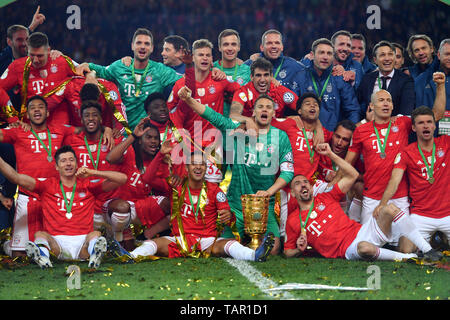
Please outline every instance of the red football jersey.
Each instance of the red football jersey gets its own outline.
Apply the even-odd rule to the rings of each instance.
[[[276,117],[280,118],[284,117],[284,111],[286,107],[287,107],[295,111],[298,98],[296,94],[287,88],[281,85],[276,87],[270,82],[270,88],[267,94],[275,101],[275,105]],[[247,117],[251,117],[253,112],[254,101],[258,98],[260,94],[255,88],[253,82],[249,82],[244,86],[240,88],[234,93],[232,102],[237,101],[244,106],[243,110],[242,115]]]
[[[218,113],[223,114],[224,94],[228,92],[232,93],[239,89],[240,85],[236,82],[225,80],[218,81],[211,79],[211,72],[203,82],[196,82],[196,90],[192,93],[193,97],[201,103],[211,108]],[[183,119],[182,126],[188,130],[191,136],[194,141],[202,141],[202,146],[207,146],[213,142],[213,138],[211,138],[217,134],[217,129],[214,128],[211,123],[195,113],[192,109],[186,107],[186,113],[182,115]],[[170,110],[174,109],[179,103],[178,91],[185,85],[185,78],[180,78],[175,84],[171,94],[168,99],[167,105]],[[197,121],[197,126],[201,125],[202,130],[195,130],[194,126]],[[204,134],[208,130],[207,135]]]
[[[59,178],[54,177],[41,181],[36,181],[36,186],[34,191],[41,196],[43,215],[43,227],[45,231],[52,235],[82,235],[87,234],[93,231],[93,222],[95,198],[98,194],[102,193],[102,179],[91,178],[85,179],[77,179],[77,183],[73,200],[71,215],[67,215],[67,210],[64,198],[61,191]],[[65,195],[69,203],[73,188],[64,186]]]
[[[199,208],[197,218],[197,221],[195,217],[195,212],[199,203],[198,199],[201,189],[190,189],[193,205],[190,201],[187,189],[185,191],[184,198],[184,202],[180,208],[180,212],[182,219],[184,231],[185,233],[200,237],[215,237],[217,234],[216,224],[219,210],[225,209],[230,210],[226,196],[217,184],[206,182],[207,196],[206,204],[204,207],[204,211],[202,216]],[[172,219],[172,228],[174,235],[179,236],[178,222],[177,219]],[[176,190],[181,194],[183,186],[179,186]]]
[[[74,76],[75,74],[63,56],[59,57],[54,60],[49,57],[46,65],[39,69],[34,68],[31,63],[27,91],[27,98],[36,95],[43,95],[52,90],[65,80],[70,77]],[[23,57],[13,61],[4,72],[0,79],[0,87],[7,91],[8,91],[16,86],[21,90],[23,82],[23,78],[25,63],[28,57]],[[50,116],[47,123],[62,124],[67,124],[69,119],[67,112],[67,106],[65,105],[55,110]]]
[[[64,125],[62,126],[48,126],[51,136],[51,149],[52,159],[49,163],[47,152],[30,130],[26,132],[21,128],[7,128],[1,129],[3,134],[3,143],[8,143],[13,144],[16,156],[16,169],[19,173],[28,175],[36,179],[57,176],[57,172],[55,169],[55,162],[53,156],[57,149],[61,147],[64,138],[74,134],[74,127]],[[49,142],[47,130],[43,130],[35,132],[48,149]],[[19,187],[19,190],[31,196],[38,197],[34,193]]]
[[[411,119],[406,116],[400,116],[392,123],[385,150],[386,155],[385,159],[381,159],[381,151],[373,125],[373,121],[364,124],[356,128],[353,135],[351,143],[348,150],[357,153],[358,155],[362,154],[364,161],[364,188],[363,195],[376,200],[380,200],[390,179],[396,155],[408,144],[408,136],[411,131]],[[401,182],[396,193],[393,198],[398,198],[408,196],[408,190],[406,177],[404,177]],[[380,136],[381,143],[383,144],[389,123],[385,124],[375,124]]]
[[[273,119],[271,125],[286,132],[289,138],[293,152],[294,162],[294,176],[300,174],[305,175],[306,178],[311,179],[317,170],[319,162],[319,154],[313,149],[313,141],[314,133],[306,130],[307,138],[311,151],[314,151],[313,160],[312,164],[310,160],[310,155],[307,143],[302,130],[297,127],[295,120],[289,118],[284,119]],[[332,133],[324,128],[323,127],[325,142],[327,142],[331,139]]]
[[[409,183],[409,195],[411,199],[410,213],[433,218],[443,218],[449,216],[450,210],[450,198],[447,194],[448,183],[450,182],[450,172],[447,167],[450,163],[450,136],[445,135],[434,139],[436,147],[435,152],[435,159],[433,177],[435,180],[433,184],[429,183],[427,168],[419,152],[417,141],[411,144],[398,154],[395,160],[394,168],[399,168],[406,171]],[[428,165],[431,166],[432,151],[421,150],[428,162]]]
[[[307,243],[325,258],[344,258],[346,250],[356,237],[361,227],[359,223],[349,219],[341,207],[339,202],[345,195],[336,183],[330,191],[321,193],[314,197],[314,207],[306,224]],[[301,232],[299,213],[301,215],[302,223],[305,223],[309,210],[304,210],[300,212],[298,207],[295,211],[289,214],[286,226],[286,241],[284,245],[286,249],[297,249],[296,242]]]
[[[0,121],[3,122],[7,122],[7,116],[5,112],[7,112],[6,108],[11,108],[14,110],[15,110],[13,106],[9,96],[6,91],[1,88],[0,89]]]
[[[47,101],[50,113],[54,110],[58,109],[60,104],[65,101],[68,105],[68,110],[70,118],[70,124],[74,126],[81,127],[81,104],[80,91],[85,83],[85,78],[83,77],[76,76],[64,87],[47,98]],[[97,79],[106,89],[117,111],[127,120],[125,109],[125,106],[122,101],[118,88],[113,82],[102,79]],[[113,113],[113,111],[102,93],[100,93],[99,102],[102,106],[102,125],[112,128],[123,129],[123,125],[119,123]]]

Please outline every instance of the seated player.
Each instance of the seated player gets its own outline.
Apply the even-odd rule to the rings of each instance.
[[[345,258],[349,260],[400,260],[418,256],[412,252],[408,254],[381,248],[390,240],[392,225],[396,224],[400,234],[410,239],[421,251],[425,259],[433,261],[442,259],[442,253],[435,250],[426,242],[415,227],[407,214],[392,204],[383,207],[377,216],[373,216],[363,225],[349,219],[340,206],[339,201],[350,189],[356,180],[359,174],[351,165],[331,151],[329,144],[320,144],[317,148],[318,153],[326,155],[340,167],[341,177],[335,185],[329,187],[326,191],[314,196],[312,187],[308,179],[301,174],[294,177],[291,183],[291,193],[297,200],[299,208],[289,215],[286,230],[287,239],[284,248],[284,252],[287,257],[301,256],[308,244],[325,258]]]
[[[84,260],[89,259],[89,268],[98,268],[103,255],[107,249],[106,239],[97,231],[93,231],[93,221],[95,198],[98,194],[109,191],[126,182],[126,175],[118,172],[93,170],[83,167],[78,169],[75,151],[69,146],[63,146],[56,151],[54,156],[57,170],[59,177],[53,177],[46,179],[37,179],[24,174],[20,174],[0,158],[0,171],[7,179],[24,188],[40,195],[43,214],[43,228],[35,233],[35,240],[27,242],[25,249],[29,257],[42,268],[53,267],[49,257],[51,251],[59,260]]]
[[[120,255],[126,254],[134,258],[145,256],[154,255],[173,258],[173,257],[192,256],[198,253],[216,256],[230,256],[238,260],[265,261],[273,246],[274,240],[273,234],[266,235],[261,245],[255,250],[245,247],[234,239],[219,237],[220,233],[217,227],[217,223],[229,225],[236,220],[231,212],[226,196],[217,185],[206,181],[205,176],[207,167],[203,154],[197,151],[191,154],[190,163],[186,164],[187,174],[182,184],[175,188],[166,183],[167,192],[172,193],[172,236],[156,238],[152,240],[148,240],[131,252],[125,252],[116,241],[115,251]],[[163,161],[164,156],[169,154],[173,148],[167,140],[162,146],[160,151],[145,174],[144,181],[155,181],[157,177],[156,168],[167,165]]]

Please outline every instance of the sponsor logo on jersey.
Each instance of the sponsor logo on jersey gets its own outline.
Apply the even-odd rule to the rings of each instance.
[[[115,101],[118,99],[118,95],[114,90],[110,90],[112,91],[109,91],[109,94],[112,100]]]
[[[292,103],[294,100],[294,95],[292,93],[288,92],[284,93],[283,97],[283,101],[286,103]]]
[[[216,196],[216,199],[217,201],[222,203],[226,201],[227,200],[226,195],[222,192],[218,192]]]

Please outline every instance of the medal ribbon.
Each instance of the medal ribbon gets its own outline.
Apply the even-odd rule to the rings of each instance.
[[[100,152],[101,144],[103,136],[103,133],[102,133],[99,140],[97,147],[97,157],[96,161],[94,161],[86,136],[84,138],[85,144],[89,154],[90,159],[92,162],[94,169],[97,170],[99,161]]]
[[[331,76],[331,71],[329,74],[322,88],[320,95],[319,96],[319,92],[317,84],[315,79],[311,71],[311,76],[314,88],[314,89],[320,100],[321,100],[322,97],[326,88],[328,83]]]
[[[37,138],[43,148],[44,148],[48,155],[48,157],[52,157],[52,153],[51,152],[52,148],[51,143],[51,134],[48,128],[47,129],[47,135],[49,143],[49,146],[47,147],[40,138],[38,134],[31,128],[31,131],[33,135]]]
[[[283,64],[284,60],[284,55],[282,59],[282,60],[276,71],[274,75],[274,78],[275,80]]]
[[[140,92],[143,85],[144,80],[147,74],[150,65],[150,61],[149,59],[146,68],[145,66],[144,72],[141,77],[141,79],[138,87],[135,76],[134,60],[133,58],[133,62],[131,66],[132,71],[132,75],[135,87],[135,96],[138,97]]]
[[[428,180],[433,178],[434,171],[435,155],[435,151],[436,147],[434,142],[433,144],[432,154],[431,161],[431,166],[429,166],[428,162],[424,155],[420,146],[418,142],[418,148],[421,156],[426,166],[429,179]]]
[[[234,70],[234,74],[232,78],[234,81],[237,73],[237,71],[238,65],[236,62]],[[224,72],[223,64],[222,66],[220,63],[220,61],[219,64],[220,70]]]
[[[314,156],[314,149],[311,149],[308,139],[306,132],[304,128],[302,128],[303,133],[305,138],[308,149],[309,155],[310,155],[310,159],[312,160]]]
[[[378,130],[377,129],[375,126],[375,122],[373,120],[373,125],[377,138],[378,144],[380,148],[381,153],[385,153],[385,150],[388,138],[389,135],[392,122],[390,120],[386,135],[384,139],[383,145],[382,146],[381,141]]]
[[[195,218],[196,222],[198,222],[198,218],[197,220],[198,215],[198,211],[201,205],[201,201],[202,193],[204,188],[202,187],[201,191],[200,189],[200,195],[199,193],[197,204],[197,208],[195,210]],[[194,209],[194,204],[190,190],[189,186],[187,186],[188,193],[190,202],[193,209]],[[202,214],[203,217],[203,212],[201,212]]]
[[[71,211],[75,194],[76,186],[76,180],[73,187],[69,204],[67,201],[66,193],[65,193],[63,185],[61,181],[60,182],[60,186],[63,196],[65,204],[66,210],[67,213],[71,213]]]
[[[305,229],[311,213],[314,207],[314,198],[313,200],[309,210],[304,224],[302,224],[301,212],[301,210],[299,215],[300,221],[301,231],[304,232],[306,232]]]

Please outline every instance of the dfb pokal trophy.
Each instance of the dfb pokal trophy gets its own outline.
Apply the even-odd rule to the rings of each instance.
[[[263,236],[267,230],[267,226],[269,207],[269,201],[270,197],[266,196],[257,196],[254,194],[246,194],[241,196],[242,210],[244,221],[244,232],[251,237],[251,242],[247,246],[255,251],[259,247],[262,241]]]

